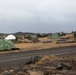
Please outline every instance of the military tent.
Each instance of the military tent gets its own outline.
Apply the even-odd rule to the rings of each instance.
[[[15,40],[17,38],[13,35],[9,35],[4,39],[9,40]]]
[[[13,45],[12,41],[3,39],[0,39],[0,51],[5,50],[10,50],[16,48],[14,44]]]
[[[48,36],[48,38],[55,39],[59,38],[58,34],[54,33],[53,34]]]

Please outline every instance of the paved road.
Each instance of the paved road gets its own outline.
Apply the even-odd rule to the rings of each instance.
[[[29,58],[35,55],[41,56],[48,55],[52,55],[52,54],[56,55],[60,55],[71,54],[76,53],[76,46],[72,46],[74,47],[66,47],[60,48],[56,48],[45,50],[36,50],[35,52],[35,50],[23,52],[18,52],[20,53],[14,52],[16,53],[2,54],[0,56],[0,70],[2,70],[2,68],[6,68],[11,69],[9,68],[19,66],[23,65],[21,66],[25,65],[25,63],[28,59],[29,61]]]

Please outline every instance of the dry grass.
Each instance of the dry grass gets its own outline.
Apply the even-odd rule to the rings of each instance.
[[[28,50],[34,50],[45,49],[49,48],[62,47],[69,46],[76,45],[76,43],[71,43],[73,44],[69,43],[61,44],[49,43],[43,44],[45,43],[29,43],[27,44],[24,43],[20,44],[15,44],[17,48]]]
[[[54,55],[50,55],[52,56],[45,56],[40,59],[36,64],[41,64],[45,62],[50,61],[58,60],[58,58]]]
[[[56,44],[56,41],[59,39],[48,39],[52,41],[52,43],[42,43],[42,42],[43,41],[47,41],[48,40],[47,36],[46,38],[39,38],[40,41],[42,41],[38,43],[25,43],[15,44],[16,46],[17,47],[21,49],[28,50],[36,50],[45,49],[58,47],[62,47],[69,46],[76,45],[76,43],[66,43],[60,44]]]
[[[73,34],[69,33],[64,36],[61,37],[66,37],[67,38],[68,37],[73,38],[75,36]]]
[[[76,46],[76,43],[66,43],[60,44],[56,44],[56,41],[59,39],[49,39],[46,37],[44,38],[40,38],[38,39],[42,42],[34,43],[16,43],[15,45],[16,47],[21,49],[22,50],[9,51],[4,52],[6,51],[2,52],[0,52],[0,54],[5,53],[14,52],[18,52],[32,50],[39,50],[44,49],[55,48],[59,47],[72,46]],[[51,43],[41,43],[44,41],[48,41],[46,40],[51,40],[53,42]],[[74,38],[70,39],[71,40]]]
[[[27,43],[15,44],[16,46],[17,47],[21,49],[28,50],[37,50],[51,48],[58,47],[62,47],[69,46],[76,45],[76,43],[70,43],[60,44],[56,44],[56,41],[60,39],[48,39],[48,37],[43,37],[45,38],[40,38],[38,39],[42,42],[36,43]],[[67,34],[67,35],[63,37],[67,38],[65,37],[69,37],[71,38],[67,41],[73,41],[74,37],[73,39],[73,34]],[[52,43],[42,43],[43,41],[47,41],[48,40],[52,41]]]

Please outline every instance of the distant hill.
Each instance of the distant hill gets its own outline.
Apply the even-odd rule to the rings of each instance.
[[[29,34],[35,34],[35,33],[23,32],[16,32],[18,33],[13,33],[13,35],[18,36],[16,35],[23,36]]]
[[[15,33],[0,33],[0,36],[6,36],[10,34],[17,36],[21,36],[30,35],[37,35],[39,37],[45,37],[51,34],[52,33],[37,33],[25,32],[17,32]]]
[[[38,33],[26,32],[17,32],[15,33],[0,33],[0,36],[6,36],[10,34],[17,36],[21,36],[30,35],[37,35],[39,37],[45,37],[52,34],[53,33]],[[63,33],[62,32],[60,33],[61,32],[57,33],[59,36]],[[76,32],[75,30],[74,33]],[[66,32],[65,34],[67,34]]]

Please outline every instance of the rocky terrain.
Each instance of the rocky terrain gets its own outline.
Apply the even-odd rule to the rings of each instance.
[[[31,60],[29,60],[25,63],[25,67],[24,65],[21,65],[17,67],[11,67],[11,69],[6,70],[8,69],[6,69],[2,71],[0,75],[76,75],[76,54],[72,54],[68,55],[58,56],[53,55],[49,56],[42,56],[44,57],[34,56],[29,59]]]

